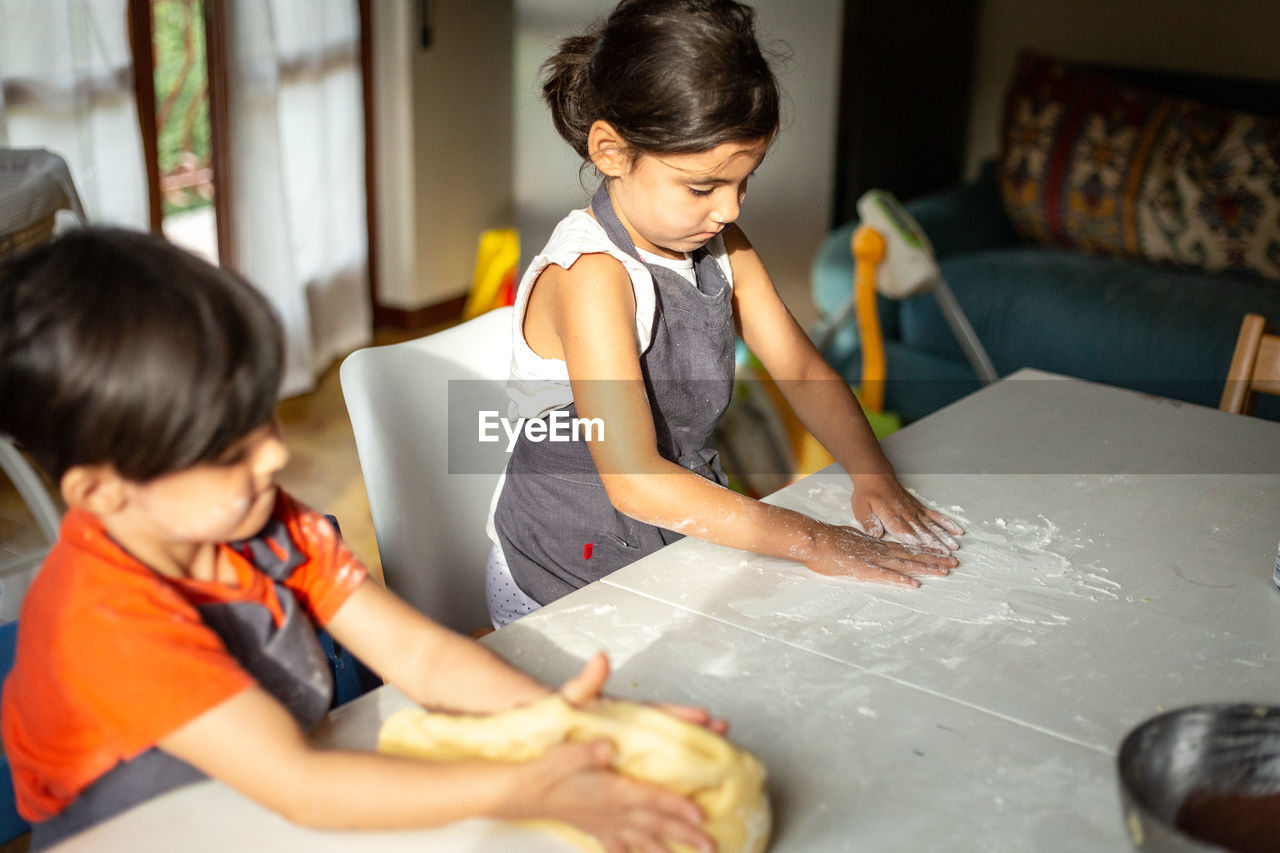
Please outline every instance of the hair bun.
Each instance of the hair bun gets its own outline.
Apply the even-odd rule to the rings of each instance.
[[[600,39],[599,27],[583,34],[566,38],[560,42],[556,53],[545,61],[541,67],[543,96],[549,107],[556,130],[584,160],[588,156],[587,141],[590,128],[596,117],[592,105],[591,63]]]
[[[561,40],[557,52],[542,64],[543,93],[558,133],[586,160],[589,130],[597,119],[609,122],[629,147],[646,154],[705,151],[725,142],[773,138],[780,123],[780,93],[773,73],[756,40],[753,9],[735,0],[622,0],[606,19],[582,34]]]

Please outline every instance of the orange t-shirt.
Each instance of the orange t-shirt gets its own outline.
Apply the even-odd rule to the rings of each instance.
[[[152,571],[112,542],[94,515],[71,510],[63,521],[58,539],[25,597],[21,612],[14,668],[5,684],[0,714],[4,745],[11,766],[19,813],[33,823],[58,814],[86,788],[119,762],[136,757],[187,722],[255,683],[217,636],[202,620],[196,606],[216,602],[249,601],[267,605],[279,625],[283,614],[270,579],[224,544],[241,582],[237,585],[167,578]],[[284,583],[315,625],[325,625],[368,574],[323,517],[279,491],[275,512],[306,559]]]

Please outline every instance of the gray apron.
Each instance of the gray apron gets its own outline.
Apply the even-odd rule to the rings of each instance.
[[[202,620],[221,637],[228,650],[268,693],[284,704],[305,731],[314,727],[329,709],[333,687],[328,665],[313,626],[289,589],[282,583],[306,558],[293,543],[283,522],[274,517],[258,536],[232,546],[273,581],[285,619],[278,629],[267,606],[254,602],[232,602],[198,606]],[[53,845],[105,819],[164,792],[206,778],[202,772],[154,746],[132,759],[120,763],[95,781],[59,814],[32,826],[31,851]],[[273,541],[286,556],[282,560],[267,542]]]
[[[681,538],[680,534],[635,520],[614,509],[597,472],[583,431],[578,441],[530,441],[522,430],[509,460],[505,483],[495,511],[494,523],[511,576],[524,593],[541,604],[548,603]],[[655,281],[656,305],[650,343],[639,359],[656,433],[657,448],[662,457],[723,486],[727,482],[712,444],[715,428],[729,404],[734,380],[735,348],[731,287],[712,255],[703,247],[693,253],[697,288],[668,267],[646,264]],[[592,212],[613,243],[630,256],[642,260],[625,228],[620,224],[603,182],[592,200]],[[577,418],[576,404],[567,407],[569,418]]]

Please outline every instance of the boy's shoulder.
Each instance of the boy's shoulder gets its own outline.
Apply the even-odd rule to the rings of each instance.
[[[72,509],[64,515],[58,538],[38,572],[24,600],[20,619],[25,622],[30,617],[49,622],[93,622],[93,615],[108,610],[113,613],[131,613],[140,617],[173,610],[189,611],[192,606],[174,583],[160,575],[119,546],[96,517],[85,511]],[[292,538],[304,549],[316,540],[326,543],[336,538],[329,521],[280,490],[273,516],[281,521]]]
[[[109,603],[111,613],[137,612],[137,605],[144,604],[150,609],[180,604],[181,598],[173,594],[160,577],[117,545],[95,517],[81,510],[70,510],[63,519],[58,539],[39,570],[24,599],[20,617],[24,631],[49,631],[51,635],[62,636],[68,629],[87,628],[104,610],[103,603]]]
[[[72,509],[67,512],[62,521],[58,538],[38,572],[29,594],[43,592],[42,587],[54,587],[63,593],[103,583],[129,586],[159,580],[155,573],[117,544],[97,518],[88,512]]]
[[[35,578],[23,602],[19,620],[33,622],[33,631],[47,631],[58,636],[79,635],[111,627],[103,622],[127,620],[131,623],[174,619],[199,623],[198,602],[237,598],[240,590],[225,591],[206,582],[175,580],[161,576],[115,543],[97,518],[85,511],[71,510],[64,517],[58,539]],[[363,578],[365,570],[343,542],[332,522],[279,488],[272,519],[304,558],[302,567],[286,582],[311,594],[324,596],[337,595]],[[226,543],[233,551],[248,559],[239,543]]]
[[[195,608],[161,578],[114,543],[93,515],[73,509],[63,519],[59,537],[25,595],[19,615],[18,654],[14,672],[30,694],[33,678],[55,691],[72,690],[76,695],[100,693],[93,685],[117,680],[122,669],[144,670],[148,664],[146,637],[160,637],[160,645],[168,647],[175,634],[199,619]]]

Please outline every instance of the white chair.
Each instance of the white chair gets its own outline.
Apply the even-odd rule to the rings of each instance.
[[[40,245],[52,239],[58,229],[59,211],[70,211],[76,221],[83,225],[86,219],[66,162],[62,157],[44,149],[0,148],[0,259]],[[49,546],[56,542],[63,510],[60,502],[8,437],[0,436],[0,470],[11,480]],[[16,608],[49,548],[40,549],[0,559],[0,619],[16,616]]]
[[[479,443],[479,412],[490,411],[505,419],[507,405],[505,382],[509,372],[512,308],[497,309],[455,327],[403,343],[357,350],[345,359],[340,368],[340,380],[354,433],[387,586],[429,617],[465,634],[489,624],[484,585],[485,563],[491,543],[484,530],[491,496],[505,464],[507,439],[504,430],[494,422],[497,442]]]
[[[57,500],[45,486],[39,475],[8,438],[0,436],[0,469],[11,481],[26,505],[48,546],[29,552],[6,558],[0,559],[0,591],[5,579],[34,573],[50,547],[56,542],[61,521],[62,509]],[[27,578],[18,587],[24,591],[31,578]],[[7,606],[1,612],[8,612]]]

